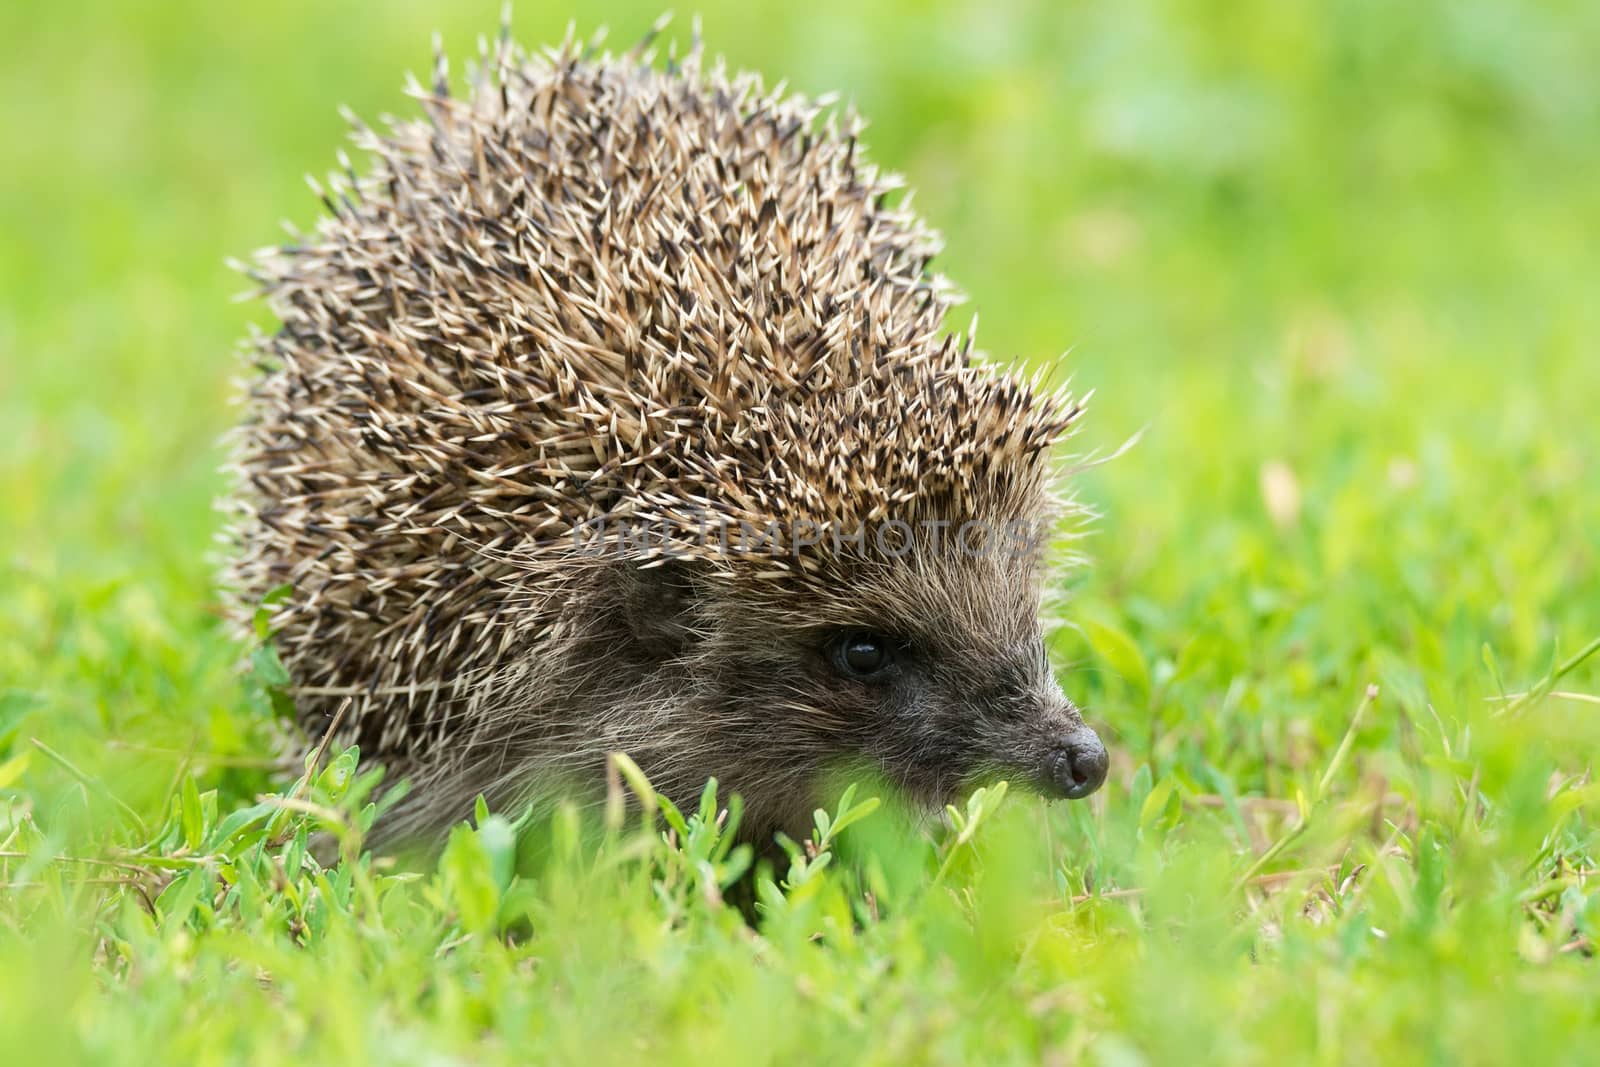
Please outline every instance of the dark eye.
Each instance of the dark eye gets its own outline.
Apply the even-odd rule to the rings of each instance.
[[[854,631],[845,634],[834,643],[833,658],[836,668],[844,675],[860,679],[871,679],[882,675],[893,662],[893,654],[890,641],[883,636],[865,631]]]

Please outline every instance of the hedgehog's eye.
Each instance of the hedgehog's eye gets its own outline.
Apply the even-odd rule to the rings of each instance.
[[[893,662],[892,642],[881,635],[866,631],[848,631],[833,643],[832,656],[835,667],[844,675],[863,680],[869,680],[881,677]]]

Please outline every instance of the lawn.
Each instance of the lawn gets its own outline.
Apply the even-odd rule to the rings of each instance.
[[[363,116],[410,112],[402,74],[427,69],[432,31],[461,59],[498,23],[498,4],[228,5],[161,0],[77,6],[24,0],[0,12],[6,165],[0,171],[0,1054],[6,1063],[1035,1062],[1592,1062],[1600,1036],[1600,304],[1600,5],[1502,2],[986,3],[700,3],[710,50],[808,93],[837,90],[867,116],[872,157],[909,177],[993,357],[1053,366],[1096,395],[1075,448],[1120,456],[1077,479],[1099,516],[1082,546],[1092,565],[1063,576],[1057,674],[1114,750],[1110,781],[1090,802],[1048,805],[1015,788],[983,791],[938,823],[912,821],[871,781],[830,809],[788,867],[756,876],[757,923],[721,900],[741,861],[706,811],[592,820],[569,809],[521,832],[497,812],[459,827],[437,868],[409,871],[358,857],[360,828],[385,790],[351,753],[328,752],[306,782],[275,770],[270,658],[248,673],[216,614],[217,472],[247,325],[271,322],[225,265],[322,210],[301,178],[333,167],[345,103]],[[608,23],[618,46],[641,36],[659,8],[630,1],[598,12],[519,4],[514,32],[531,45]],[[306,848],[311,833],[343,826],[346,857],[325,867]]]

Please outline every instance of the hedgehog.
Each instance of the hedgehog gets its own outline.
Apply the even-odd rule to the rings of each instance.
[[[691,804],[710,778],[743,800],[742,839],[803,834],[839,772],[873,774],[932,812],[975,784],[1008,777],[1051,797],[1083,798],[1105,780],[1107,751],[1052,675],[1042,620],[1047,579],[1081,517],[1059,449],[1085,408],[1067,387],[996,365],[944,322],[959,294],[931,265],[940,240],[913,211],[900,178],[866,161],[855,111],[705,61],[697,25],[690,48],[656,54],[659,25],[639,46],[613,55],[596,40],[525,52],[503,31],[469,66],[466,93],[455,96],[437,38],[431,85],[407,82],[422,114],[373,129],[346,111],[366,172],[339,153],[340,171],[315,187],[327,212],[313,229],[242,264],[279,323],[250,337],[242,419],[234,431],[226,599],[241,628],[266,599],[304,743],[353,744],[411,786],[369,840],[427,846],[470,813],[477,798],[508,812],[558,796],[599,798],[610,753],[627,753],[664,797]]]

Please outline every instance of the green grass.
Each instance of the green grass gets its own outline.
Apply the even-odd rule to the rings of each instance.
[[[883,806],[764,883],[765,919],[753,930],[718,895],[740,860],[705,822],[580,826],[567,815],[533,829],[545,859],[513,879],[509,823],[492,816],[458,832],[437,872],[409,874],[347,861],[325,869],[303,853],[305,831],[330,819],[359,822],[373,786],[336,753],[301,787],[270,775],[271,715],[214,616],[211,507],[238,337],[263,315],[221,264],[316,213],[300,175],[327,170],[344,131],[335,107],[402,112],[401,72],[425,67],[433,28],[460,57],[498,20],[494,4],[391,5],[370,17],[304,2],[244,7],[166,1],[123,5],[10,4],[0,16],[6,159],[0,176],[0,1057],[9,1062],[775,1062],[1587,1062],[1600,1038],[1599,656],[1578,657],[1600,633],[1600,17],[1595,4],[1310,2],[1062,4],[701,4],[712,49],[809,92],[840,89],[872,119],[871,150],[918,186],[918,205],[949,238],[943,264],[983,311],[982,345],[998,356],[1061,362],[1096,398],[1080,444],[1109,451],[1143,428],[1139,446],[1080,480],[1100,519],[1054,649],[1063,683],[1115,747],[1112,781],[1091,804],[1049,806],[1016,792],[978,797],[974,818],[918,830]],[[629,41],[657,14],[652,4],[577,15]],[[515,25],[528,43],[558,38],[567,13],[525,3]],[[1535,689],[1568,665],[1560,680],[1499,715],[1497,696]],[[286,793],[323,814],[255,804]]]

